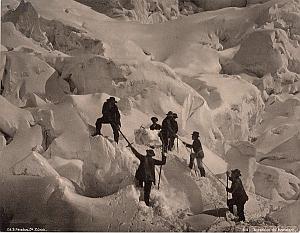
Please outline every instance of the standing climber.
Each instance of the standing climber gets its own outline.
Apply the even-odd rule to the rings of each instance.
[[[101,135],[101,132],[102,124],[110,124],[112,128],[114,136],[114,140],[118,143],[119,137],[119,130],[121,126],[120,115],[118,108],[116,104],[117,102],[114,97],[109,97],[111,98],[107,99],[105,103],[103,104],[102,111],[103,116],[102,117],[97,119],[96,124],[96,135]]]
[[[244,206],[248,199],[248,197],[244,189],[241,179],[240,180],[241,173],[239,169],[235,169],[231,171],[231,176],[229,176],[229,172],[226,173],[229,178],[232,182],[231,188],[226,187],[226,191],[232,193],[232,199],[227,200],[227,204],[230,212],[233,213],[233,206],[236,205],[237,209],[238,221],[245,221],[244,208]]]
[[[140,188],[141,186],[142,188],[144,183],[144,200],[147,206],[151,205],[150,204],[149,202],[152,183],[156,184],[155,183],[155,165],[162,165],[166,164],[166,156],[163,155],[161,161],[151,158],[156,155],[155,154],[153,150],[146,150],[146,156],[141,155],[131,144],[128,144],[132,151],[135,155],[140,161],[140,164],[136,172],[135,178],[138,180]]]
[[[193,168],[194,160],[196,157],[197,164],[200,171],[201,177],[205,177],[205,170],[203,166],[203,162],[202,161],[204,157],[204,153],[203,150],[202,145],[199,139],[199,132],[195,131],[192,133],[192,137],[193,143],[191,144],[184,142],[183,143],[186,147],[194,149],[193,150],[193,151],[190,155],[190,159],[189,166],[191,170]]]
[[[162,121],[162,128],[160,132],[160,136],[162,141],[163,148],[163,152],[166,153],[167,153],[168,147],[169,149],[169,144],[170,138],[175,136],[176,134],[172,127],[173,113],[172,111],[169,111],[167,114],[166,118]]]
[[[151,117],[152,125],[150,126],[150,130],[161,130],[161,125],[156,122],[158,122],[158,118],[156,117]]]
[[[176,120],[178,117],[176,113],[173,113],[173,116],[171,120],[171,125],[173,132],[171,135],[170,133],[168,148],[169,151],[171,151],[174,145],[174,142],[177,136],[178,130],[178,124]]]

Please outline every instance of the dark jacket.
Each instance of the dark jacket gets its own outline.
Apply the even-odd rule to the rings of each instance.
[[[107,102],[104,102],[102,109],[103,118],[112,122],[118,125],[120,125],[120,114],[117,105],[113,103],[110,103],[106,101]]]
[[[156,123],[157,124],[153,124],[150,126],[150,130],[161,130],[161,125],[160,125]]]
[[[168,116],[162,121],[162,127],[161,131],[162,135],[169,137],[171,136],[175,136],[176,134],[176,133],[173,128],[172,125],[172,118]]]
[[[140,160],[140,164],[135,175],[136,179],[147,182],[153,182],[155,185],[155,165],[162,165],[166,164],[166,156],[163,156],[161,161],[151,158],[153,157],[148,156],[144,156],[137,152],[135,148],[131,147],[132,152],[134,153],[136,157]]]
[[[229,179],[233,181],[232,182],[231,188],[227,188],[227,191],[231,193],[232,193],[232,198],[235,203],[245,203],[248,199],[248,197],[244,189],[241,179],[239,177],[232,180],[231,178]]]
[[[199,139],[195,139],[192,144],[187,144],[186,142],[186,145],[188,148],[192,148],[195,153],[198,154],[199,154],[199,155],[202,159],[204,156],[202,145]]]

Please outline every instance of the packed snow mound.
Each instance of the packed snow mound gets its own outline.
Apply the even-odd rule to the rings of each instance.
[[[298,200],[294,202],[271,214],[271,217],[276,220],[282,224],[290,226],[297,226],[299,229],[300,223],[299,225],[300,221],[299,215],[300,201]]]
[[[49,159],[48,158],[48,163],[52,166],[59,175],[66,178],[72,182],[76,184],[84,190],[83,177],[83,161],[79,160],[72,159],[70,160],[64,159],[57,156],[54,156]]]
[[[14,175],[36,176],[42,177],[53,176],[58,176],[58,174],[51,166],[43,156],[38,153],[33,151],[33,152],[20,161],[17,162],[12,169]]]
[[[161,0],[157,1],[149,0],[141,0],[126,1],[114,0],[112,1],[108,0],[97,2],[86,0],[75,0],[80,3],[81,3],[90,7],[94,10],[98,12],[102,13],[112,18],[123,20],[127,20],[138,21],[142,23],[160,23],[171,19],[175,19],[179,16],[178,4],[178,0]]]
[[[295,176],[288,173],[281,169],[264,165],[258,164],[256,172],[255,172],[253,180],[255,187],[256,194],[258,194],[269,199],[278,201],[289,200],[296,200],[299,198],[300,188],[300,179]]]
[[[218,127],[219,135],[215,131],[215,138],[225,138],[228,140],[243,140],[247,141],[254,126],[259,122],[262,111],[263,111],[264,105],[259,92],[257,88],[237,76],[230,76],[222,75],[224,76],[206,75],[202,75],[195,78],[186,78],[183,80],[196,90],[205,99],[212,111],[214,124]],[[233,95],[230,89],[234,86],[240,90],[244,90]]]
[[[91,150],[85,153],[85,156],[83,166],[83,179],[86,189],[86,193],[90,196],[101,196],[101,197],[113,194],[124,187],[133,182],[133,177],[135,169],[137,164],[134,160],[133,155],[128,150],[122,149],[118,147],[113,145],[109,140],[101,136],[91,138]]]
[[[45,123],[47,122],[49,131],[48,131],[51,141],[51,143],[44,154],[47,158],[51,158],[52,155],[59,156],[66,159],[78,159],[83,158],[83,152],[90,150],[90,145],[89,136],[90,134],[88,126],[82,119],[78,113],[76,108],[70,102],[66,101],[56,105],[52,104],[46,106],[40,109],[45,110]],[[49,121],[54,121],[51,125]],[[50,109],[53,113],[49,112]],[[52,113],[54,115],[51,117]]]
[[[48,79],[53,74],[55,70],[46,63],[37,57],[32,55],[20,52],[7,52],[6,57],[6,63],[5,68],[6,72],[2,79],[3,87],[3,91],[2,95],[11,102],[16,105],[23,106],[25,105],[25,101],[26,95],[30,93],[34,93],[43,96],[45,95],[45,86]]]
[[[159,133],[159,131],[155,130],[151,130],[148,128],[141,127],[140,129],[134,130],[135,140],[136,143],[140,145],[146,145],[157,146],[161,146],[161,141],[158,135]]]
[[[30,223],[34,222],[39,225],[43,226],[48,229],[65,229],[69,220],[67,220],[72,212],[70,208],[63,199],[63,194],[64,189],[68,189],[74,192],[74,188],[70,182],[62,178],[53,176],[49,177],[27,176],[7,176],[5,177],[1,177],[2,182],[1,195],[1,206],[4,206],[7,211],[14,214],[14,221],[24,223]],[[11,200],[14,200],[14,205],[11,205]]]
[[[32,125],[34,125],[34,121],[33,117],[29,111],[22,109],[18,108],[12,104],[2,96],[0,96],[0,106],[1,104],[0,113],[0,131],[10,136],[11,137],[13,137],[15,133],[19,130],[28,128]]]
[[[35,126],[33,127],[17,131],[11,143],[4,148],[1,152],[2,164],[1,162],[0,169],[1,173],[6,174],[12,174],[12,170],[11,170],[14,165],[21,161],[32,152],[32,148],[43,145],[42,144],[42,131],[40,126]]]

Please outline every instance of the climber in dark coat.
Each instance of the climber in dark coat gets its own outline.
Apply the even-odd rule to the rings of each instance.
[[[176,113],[173,113],[173,118],[171,120],[171,125],[173,132],[173,134],[170,134],[168,146],[168,150],[171,151],[174,145],[174,142],[177,136],[178,130],[178,124],[176,120],[178,117]]]
[[[162,141],[163,148],[163,152],[166,153],[169,147],[169,142],[171,137],[176,137],[176,134],[172,126],[173,114],[172,110],[171,112],[170,110],[167,114],[166,118],[162,121],[162,128],[160,132],[160,136]]]
[[[133,146],[129,144],[128,146],[130,147],[132,151],[135,155],[140,161],[140,164],[136,172],[135,178],[138,180],[140,188],[141,187],[143,187],[143,182],[144,184],[144,200],[147,206],[151,205],[150,204],[149,202],[152,183],[156,184],[155,183],[155,165],[162,165],[166,164],[166,156],[163,155],[161,161],[151,158],[156,155],[155,154],[153,150],[146,150],[146,156],[141,155]]]
[[[156,117],[151,117],[152,125],[150,126],[150,130],[161,130],[161,125],[156,122],[158,122],[158,118]]]
[[[103,116],[102,117],[97,119],[96,124],[96,135],[101,135],[101,132],[102,124],[110,124],[112,128],[114,136],[114,140],[118,143],[119,137],[119,130],[121,126],[120,115],[118,108],[116,104],[117,102],[114,97],[109,97],[111,98],[107,99],[105,103],[103,104],[102,111]]]
[[[195,131],[192,134],[193,143],[191,144],[190,144],[183,142],[183,143],[186,147],[194,149],[192,150],[194,151],[190,154],[190,158],[189,167],[191,169],[193,168],[194,160],[196,157],[198,167],[200,171],[201,177],[205,177],[205,170],[203,166],[203,162],[202,161],[204,157],[204,153],[203,150],[202,145],[199,139],[199,132]]]
[[[248,197],[244,189],[241,179],[240,180],[241,173],[239,169],[236,169],[231,171],[231,177],[227,171],[227,175],[232,182],[231,188],[226,187],[226,191],[232,193],[232,199],[229,199],[227,202],[228,207],[230,212],[233,213],[233,206],[236,205],[237,207],[237,214],[239,218],[238,221],[245,221],[244,208],[245,203],[248,201]]]

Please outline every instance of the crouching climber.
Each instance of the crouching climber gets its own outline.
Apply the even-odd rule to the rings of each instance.
[[[156,117],[151,117],[152,125],[151,123],[150,130],[161,130],[161,125],[156,122],[158,122],[158,118]]]
[[[228,208],[231,213],[233,213],[233,206],[235,205],[237,208],[238,221],[245,221],[244,208],[245,203],[248,201],[248,197],[244,189],[241,179],[240,180],[241,173],[239,169],[236,169],[231,171],[231,176],[229,176],[229,172],[226,173],[228,177],[232,182],[231,188],[226,187],[226,191],[232,193],[232,199],[227,200],[227,202]]]
[[[192,134],[192,138],[193,142],[192,144],[187,144],[189,143],[183,142],[183,143],[186,147],[194,149],[192,150],[194,151],[190,154],[190,158],[189,167],[191,169],[193,168],[194,160],[195,159],[196,159],[198,167],[200,171],[201,177],[205,177],[205,170],[203,166],[203,162],[202,161],[204,157],[204,153],[202,147],[202,145],[199,139],[199,132],[194,131]]]
[[[139,184],[140,187],[144,187],[144,200],[147,206],[151,205],[150,204],[149,202],[152,183],[156,184],[155,183],[155,165],[162,165],[166,164],[166,156],[163,155],[162,159],[161,161],[151,158],[155,156],[155,154],[153,150],[146,150],[146,156],[141,155],[131,144],[127,145],[129,146],[136,157],[140,160],[140,164],[136,172],[135,178],[138,180]]]

